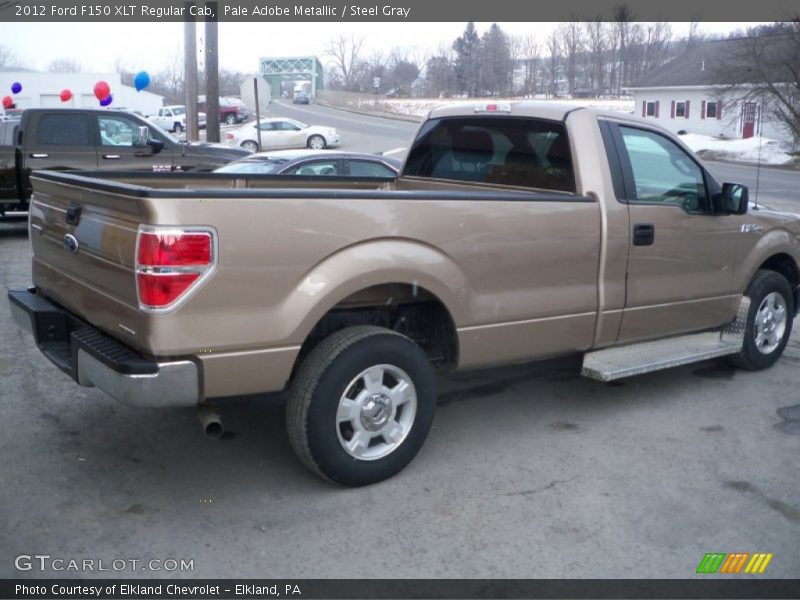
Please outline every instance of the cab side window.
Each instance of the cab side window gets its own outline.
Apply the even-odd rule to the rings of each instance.
[[[92,146],[90,135],[89,116],[85,114],[52,113],[42,115],[39,120],[36,133],[36,144],[41,145],[84,146]]]
[[[349,160],[349,171],[351,176],[370,177],[394,177],[396,176],[395,172],[381,163],[371,161]]]
[[[630,164],[635,192],[635,198],[628,198],[629,202],[653,204],[669,204],[681,206],[689,212],[702,212],[707,210],[707,192],[702,169],[684,150],[667,138],[655,132],[620,125],[619,129]]]
[[[317,161],[307,162],[287,170],[283,174],[307,176],[332,176],[339,175],[338,161],[334,160]]]
[[[100,145],[105,146],[119,146],[132,147],[137,135],[137,128],[132,121],[121,117],[107,117],[103,116],[98,118],[98,126],[100,137]]]

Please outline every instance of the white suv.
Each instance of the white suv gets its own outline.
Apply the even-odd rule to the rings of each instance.
[[[163,129],[180,134],[186,130],[186,107],[183,105],[171,105],[159,109],[156,115],[148,117],[149,120]],[[198,124],[200,128],[205,128],[206,124],[206,113],[198,112]]]

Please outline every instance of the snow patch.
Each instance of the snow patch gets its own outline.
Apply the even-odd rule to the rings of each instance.
[[[424,118],[432,110],[439,107],[457,104],[475,104],[483,102],[512,101],[528,100],[524,98],[499,99],[495,98],[472,98],[468,99],[381,99],[377,104],[381,111]],[[578,106],[589,106],[605,110],[612,110],[632,114],[634,109],[634,100],[586,99],[531,99],[542,102],[553,102],[561,104],[570,104]],[[376,103],[365,99],[363,108],[376,109]]]
[[[723,139],[706,135],[689,133],[678,137],[695,152],[702,153],[705,158],[738,161],[752,163],[757,163],[759,159],[759,146],[760,148],[760,160],[762,164],[771,165],[783,165],[791,162],[795,159],[788,153],[789,147],[774,139],[753,137],[745,139]]]

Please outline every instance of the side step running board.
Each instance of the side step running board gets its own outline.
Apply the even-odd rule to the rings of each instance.
[[[742,349],[746,320],[751,300],[745,295],[742,299],[735,319],[720,331],[698,333],[614,347],[587,353],[583,358],[582,376],[602,381],[609,381],[737,353]]]

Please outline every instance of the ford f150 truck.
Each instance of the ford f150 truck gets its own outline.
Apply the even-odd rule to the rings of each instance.
[[[84,109],[26,109],[20,121],[0,122],[0,217],[7,210],[26,210],[31,191],[30,174],[34,169],[64,170],[131,169],[162,170],[210,171],[247,155],[247,152],[225,146],[202,143],[182,143],[144,119],[130,112]]]
[[[46,172],[35,173],[29,225],[33,249],[33,287],[8,293],[15,319],[30,332],[45,355],[81,386],[95,386],[130,406],[199,406],[210,430],[220,430],[207,408],[211,399],[288,390],[287,423],[291,443],[304,465],[322,477],[351,487],[379,481],[400,471],[422,447],[435,413],[435,371],[479,368],[583,352],[583,374],[604,381],[724,355],[746,370],[769,368],[783,353],[799,303],[800,218],[749,206],[745,186],[717,182],[680,140],[654,125],[623,114],[550,104],[518,102],[436,108],[419,128],[398,180],[341,179],[320,181],[241,175],[120,174],[113,178]]]

